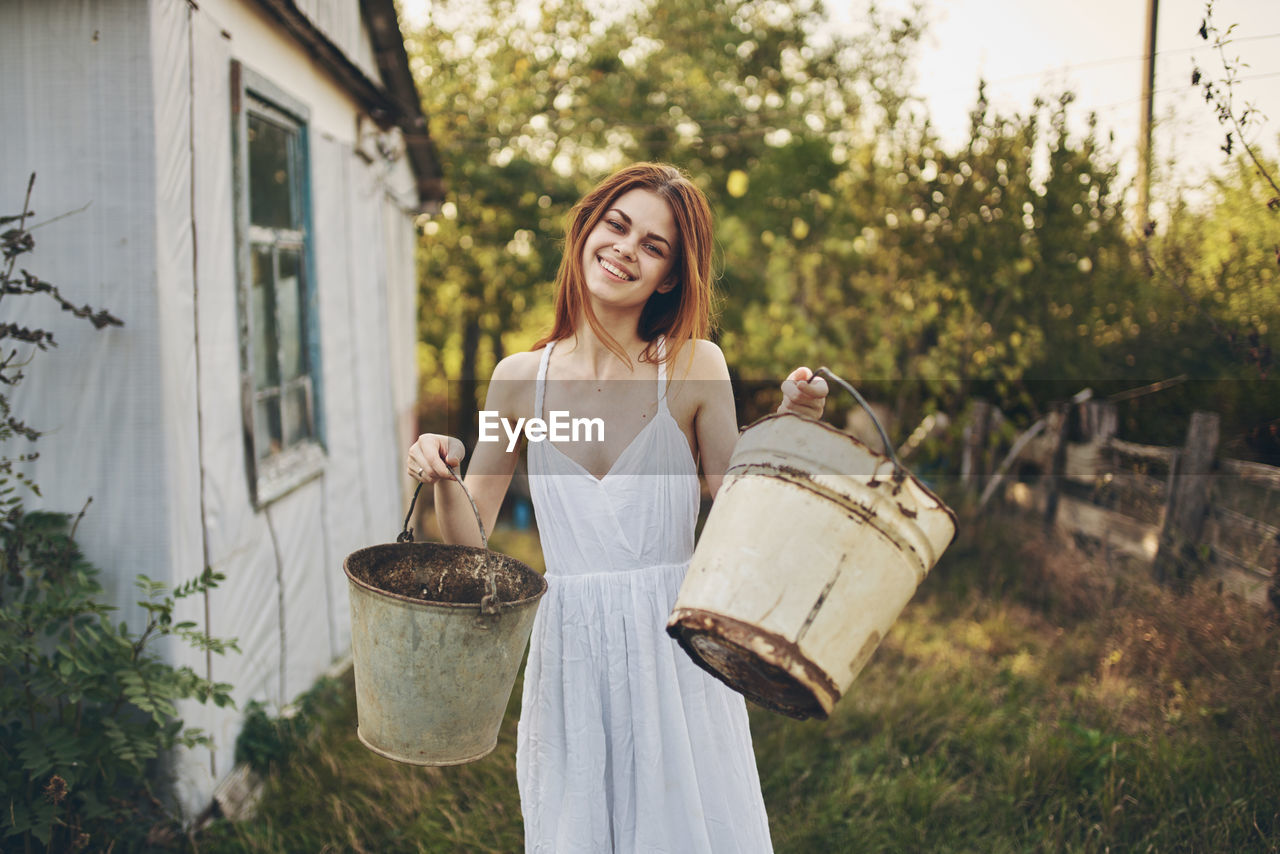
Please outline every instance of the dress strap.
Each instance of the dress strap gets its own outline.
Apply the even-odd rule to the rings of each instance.
[[[545,346],[540,362],[535,385],[535,417],[541,418],[543,414],[543,406],[545,394],[545,384],[551,352],[556,341],[551,341]]]
[[[665,342],[665,336],[661,336],[658,340],[657,354],[658,386],[657,391],[659,411],[667,412],[666,387]]]

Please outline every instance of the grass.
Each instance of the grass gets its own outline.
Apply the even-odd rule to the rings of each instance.
[[[969,521],[828,722],[798,722],[753,708],[752,721],[758,763],[777,852],[1280,851],[1280,625],[1264,612],[1199,588],[1180,596],[1153,585],[1138,571],[1103,567],[1098,558],[1071,542],[1045,539],[1038,528],[1013,520]],[[348,683],[324,706],[312,737],[300,740],[269,775],[258,818],[241,823],[218,821],[194,838],[200,851],[513,852],[522,848],[520,813],[514,778],[514,734],[519,692],[514,693],[495,754],[471,765],[440,769],[404,767],[375,756],[356,741],[354,700]],[[535,564],[536,538],[499,532],[494,546]]]

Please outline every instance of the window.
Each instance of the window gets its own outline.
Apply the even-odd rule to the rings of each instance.
[[[318,419],[318,352],[310,258],[309,180],[306,109],[257,75],[235,64],[233,78],[236,175],[242,405],[250,480],[257,505],[265,504],[319,473],[323,462]]]

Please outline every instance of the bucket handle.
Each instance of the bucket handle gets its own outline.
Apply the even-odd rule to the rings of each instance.
[[[895,452],[894,448],[878,418],[868,403],[852,385],[832,372],[829,368],[821,366],[814,373],[814,377],[821,376],[836,383],[849,392],[870,417],[883,443],[885,453],[895,467],[895,476],[899,476],[905,471]]]
[[[493,562],[491,560],[485,578],[486,592],[480,602],[481,614],[494,615],[499,613],[501,604],[498,598]],[[464,483],[457,470],[446,462],[446,466],[456,482],[463,490],[471,505],[481,536],[484,550],[488,550],[488,536],[474,499]],[[411,543],[414,539],[413,531],[409,526],[418,497],[424,484],[420,481],[414,492],[403,526],[402,532],[397,536],[396,543]]]

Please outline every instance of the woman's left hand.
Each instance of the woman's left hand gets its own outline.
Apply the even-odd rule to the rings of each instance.
[[[777,411],[781,413],[789,412],[817,419],[822,416],[828,391],[827,382],[821,377],[815,377],[810,369],[802,366],[795,369],[782,384],[783,400]]]

